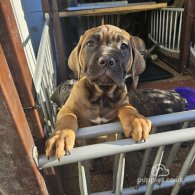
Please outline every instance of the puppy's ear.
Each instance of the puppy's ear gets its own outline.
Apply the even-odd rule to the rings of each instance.
[[[83,40],[83,36],[81,36],[79,41],[77,45],[73,50],[70,55],[68,61],[68,65],[69,67],[74,73],[77,78],[80,78],[81,75],[81,71],[82,67],[81,69],[80,53]]]
[[[139,78],[139,76],[145,69],[146,65],[145,61],[143,57],[136,47],[132,39],[130,40],[132,48],[132,52],[133,60],[131,68],[132,74],[133,83],[132,84],[133,88],[136,89],[137,87],[138,82]]]

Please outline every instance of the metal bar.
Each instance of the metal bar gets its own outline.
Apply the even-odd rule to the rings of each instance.
[[[184,11],[184,8],[174,8],[168,7],[170,8],[163,8],[160,10],[171,11]]]
[[[166,162],[165,165],[165,166],[168,170],[173,161],[176,157],[178,151],[180,147],[181,143],[177,143],[175,144],[174,144],[170,152]],[[182,129],[189,127],[190,123],[189,122],[185,122],[182,127]]]
[[[52,113],[50,105],[50,96],[49,98],[46,86],[45,79],[43,76],[43,85],[42,89],[44,98],[45,98],[45,102],[47,110],[48,116],[49,116],[49,120],[51,124],[52,127],[54,127],[54,124],[52,118],[53,120],[52,116]]]
[[[41,93],[37,95],[38,101],[42,109],[44,115],[44,119],[46,123],[47,127],[48,132],[49,130],[49,132],[47,133],[52,132],[53,128],[51,125],[49,115],[47,108],[45,97],[43,92],[42,87],[40,92]]]
[[[164,46],[167,47],[168,43],[168,31],[169,17],[169,12],[167,12],[166,17],[166,31],[165,42]]]
[[[159,14],[157,13],[159,13],[157,9],[156,12],[156,18],[157,22],[156,20],[157,25],[156,30],[156,40],[158,43],[159,33]]]
[[[116,154],[118,155],[115,155],[114,165],[113,174],[113,193],[115,193],[116,189],[117,174],[118,169],[119,165],[119,158],[120,154]]]
[[[87,188],[88,193],[90,193],[91,189],[90,182],[90,172],[89,163],[91,162],[87,161],[83,161],[81,162],[83,167],[84,167],[85,173],[85,177]],[[81,139],[81,144],[80,142],[81,145],[79,146],[83,146],[87,145],[86,140],[85,139]]]
[[[82,128],[79,128],[77,132],[77,138],[81,139],[84,138],[86,139],[96,137],[102,135],[106,135],[116,133],[123,132],[123,130],[120,122],[114,122],[116,123],[112,123],[94,126]],[[148,119],[150,119],[153,127],[167,125],[188,121],[195,119],[195,110],[191,110],[191,111],[178,112],[176,113],[166,114],[158,116],[148,117]]]
[[[149,148],[145,150],[144,155],[142,161],[142,162],[138,176],[138,179],[145,177],[144,176],[147,165],[148,159],[149,161],[150,154],[152,150],[152,148]],[[152,132],[151,132],[152,134],[157,132],[157,128],[155,126],[153,129],[152,127]],[[137,184],[136,188],[138,188],[140,184],[139,181],[140,180],[137,180]]]
[[[147,185],[142,185],[138,190],[133,187],[129,188],[124,188],[122,194],[123,195],[133,195],[138,194],[145,193]],[[153,191],[155,191],[163,189],[169,188],[173,186],[175,184],[176,180],[169,180],[171,181],[167,181],[163,182],[160,186],[158,184],[154,184]],[[193,183],[195,180],[195,174],[191,175],[185,177],[184,181],[186,184],[191,183]],[[107,191],[103,192],[92,193],[89,195],[113,195],[113,192],[111,191]]]
[[[79,179],[80,193],[82,195],[88,195],[87,186],[85,172],[84,166],[83,166],[82,162],[78,162],[78,167]]]
[[[173,43],[172,48],[175,49],[175,41],[176,37],[177,23],[177,18],[178,20],[177,15],[178,12],[176,10],[175,17],[174,27],[173,38]]]
[[[154,184],[156,179],[158,175],[159,169],[160,167],[159,166],[161,163],[164,152],[164,150],[165,146],[160,146],[156,155],[151,171],[148,184],[146,190],[145,195],[151,195],[152,193]],[[157,169],[156,174],[153,173],[153,169]]]
[[[104,25],[105,24],[105,20],[104,16],[101,16],[101,25]]]
[[[42,73],[44,63],[44,59],[45,55],[44,56],[47,40],[48,35],[49,37],[49,15],[47,14],[45,14],[45,21],[42,34],[40,42],[40,46],[38,52],[37,59],[37,63],[36,68],[33,75],[33,80],[36,91],[39,95],[41,87]]]
[[[187,173],[193,162],[195,158],[195,141],[184,163],[177,178],[176,182],[172,190],[171,195],[174,195],[178,193],[182,185],[182,183]]]
[[[164,45],[165,44],[164,42],[164,38],[165,30],[164,32],[165,26],[165,10],[163,10],[163,21],[162,34],[162,44]]]
[[[76,148],[73,148],[71,152],[72,155],[70,155],[62,157],[60,162],[54,157],[52,157],[48,160],[44,153],[44,155],[40,155],[38,161],[38,167],[39,169],[56,166],[87,160],[106,156],[115,155],[120,153],[124,153],[134,151],[136,151],[153,147],[157,147],[163,145],[168,145],[180,142],[191,141],[189,140],[194,140],[195,136],[195,127],[191,128],[189,128],[185,129],[172,131],[150,135],[150,138],[144,143],[140,142],[135,144],[135,141],[132,139],[124,139],[116,141],[101,143],[88,146],[84,146]]]
[[[160,17],[159,26],[159,37],[158,42],[160,43],[161,42],[162,28],[162,12],[163,11],[159,10]]]
[[[179,26],[178,39],[177,49],[180,49],[180,42],[181,34],[182,20],[183,16],[183,12],[180,12],[180,17]]]
[[[172,23],[173,15],[173,11],[171,11],[170,18],[170,24],[169,29],[170,27],[169,32],[169,49],[171,49],[172,33]]]
[[[153,25],[153,19],[154,21],[153,14],[153,10],[151,13],[151,26],[150,33],[153,38],[153,28],[154,30]]]
[[[123,187],[124,177],[125,161],[125,155],[124,153],[120,153],[119,158],[119,162],[117,170],[116,184],[115,195],[121,195],[122,193]]]
[[[46,67],[47,71],[47,72],[50,76],[49,75],[49,80],[51,89],[51,93],[52,93],[53,93],[55,86],[56,88],[56,83],[53,79],[55,74],[54,67],[55,64],[53,58],[51,43],[50,37],[48,36],[47,52],[47,55],[46,56],[48,60],[48,63]],[[51,96],[52,94],[50,94],[50,95]]]
[[[154,40],[157,41],[156,38],[156,12],[158,11],[154,10]]]

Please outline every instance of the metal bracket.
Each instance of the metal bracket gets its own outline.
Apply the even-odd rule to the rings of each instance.
[[[36,104],[34,106],[24,107],[23,110],[26,111],[32,111],[36,109],[40,109],[40,106]]]

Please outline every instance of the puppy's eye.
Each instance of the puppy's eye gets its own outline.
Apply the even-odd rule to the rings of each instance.
[[[122,43],[120,47],[120,49],[124,51],[129,49],[128,45],[124,43]]]
[[[89,47],[94,47],[94,42],[93,41],[89,41],[85,44]]]

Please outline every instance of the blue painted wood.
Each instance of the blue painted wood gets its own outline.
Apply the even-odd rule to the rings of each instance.
[[[43,30],[44,20],[42,9],[41,0],[33,0],[29,1],[25,0],[21,0],[22,7],[24,12],[24,16],[27,23],[31,38],[33,43],[33,47],[35,52],[35,54],[37,54],[40,41],[42,30]]]

